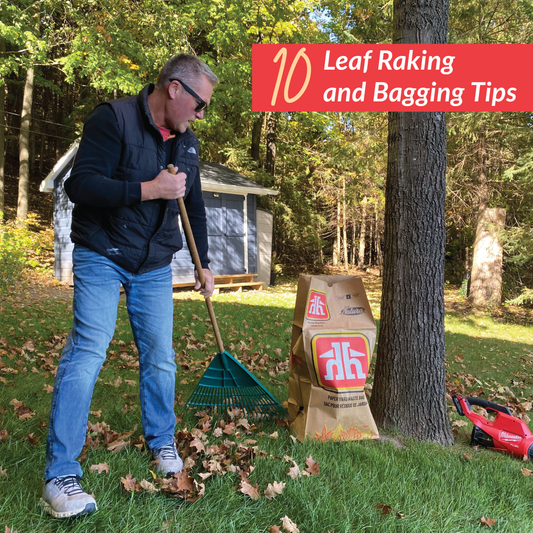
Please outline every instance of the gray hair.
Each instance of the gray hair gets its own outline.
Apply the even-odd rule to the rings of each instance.
[[[161,89],[165,87],[170,83],[168,78],[177,78],[188,84],[193,84],[201,75],[205,75],[214,88],[219,81],[218,78],[204,62],[197,57],[189,54],[177,54],[167,61],[167,62],[162,68],[158,76],[156,84],[156,89]]]

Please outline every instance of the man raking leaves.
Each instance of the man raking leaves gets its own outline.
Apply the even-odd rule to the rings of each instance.
[[[205,407],[217,409],[233,408],[237,407],[243,409],[247,416],[260,419],[267,418],[282,418],[286,417],[286,411],[282,406],[261,384],[251,373],[230,354],[225,350],[210,297],[206,297],[205,301],[219,350],[186,404],[190,407]],[[201,266],[201,262],[188,216],[186,207],[182,199],[178,197],[178,204],[180,211],[180,215],[193,262],[199,275],[201,286],[205,283]],[[175,173],[174,165],[168,165],[168,169],[171,174]]]
[[[194,56],[179,54],[168,61],[160,72],[156,85],[149,84],[136,96],[109,101],[97,107],[86,121],[78,153],[70,177],[65,184],[66,193],[75,204],[72,223],[74,291],[74,323],[59,363],[53,395],[47,449],[43,500],[45,509],[55,517],[64,518],[92,512],[97,509],[95,499],[82,490],[79,480],[83,471],[76,460],[84,445],[90,404],[95,383],[114,332],[121,285],[125,291],[130,322],[139,354],[140,392],[144,437],[157,462],[156,469],[160,475],[178,472],[184,467],[174,443],[175,423],[174,404],[176,367],[172,345],[173,311],[171,261],[174,253],[183,247],[178,221],[177,197],[184,199],[198,249],[205,286],[198,281],[195,288],[206,298],[214,291],[214,280],[209,268],[206,217],[199,176],[198,140],[188,127],[193,121],[202,118],[218,79],[204,63]],[[169,163],[179,169],[176,176],[167,171]]]

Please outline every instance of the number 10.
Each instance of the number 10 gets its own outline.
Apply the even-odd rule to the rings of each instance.
[[[286,79],[284,89],[284,99],[286,103],[292,103],[298,100],[305,91],[309,83],[311,75],[311,63],[308,57],[305,53],[306,48],[301,48],[295,57],[293,61]],[[289,87],[292,79],[293,74],[298,62],[301,57],[303,57],[306,63],[306,78],[299,92],[294,97],[290,98],[288,94]],[[284,72],[287,55],[287,48],[282,48],[273,60],[276,64],[281,57],[281,63],[277,79],[272,98],[271,105],[274,106],[276,102],[282,77]]]

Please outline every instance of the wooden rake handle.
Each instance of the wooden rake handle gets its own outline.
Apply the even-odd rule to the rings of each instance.
[[[205,278],[192,231],[183,198],[177,198],[181,218],[190,252],[202,287],[205,287]],[[206,297],[205,300],[216,340],[219,350],[221,353],[225,351],[222,339],[219,330],[214,311],[210,297]],[[167,169],[171,174],[176,175],[176,170],[172,164],[168,164]]]

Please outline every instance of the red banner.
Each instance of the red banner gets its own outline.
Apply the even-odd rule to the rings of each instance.
[[[373,45],[312,44],[267,45],[253,45],[252,98],[252,111],[505,111],[533,111],[533,73],[529,62],[533,56],[533,44],[468,45],[464,44],[426,45],[419,44]]]

